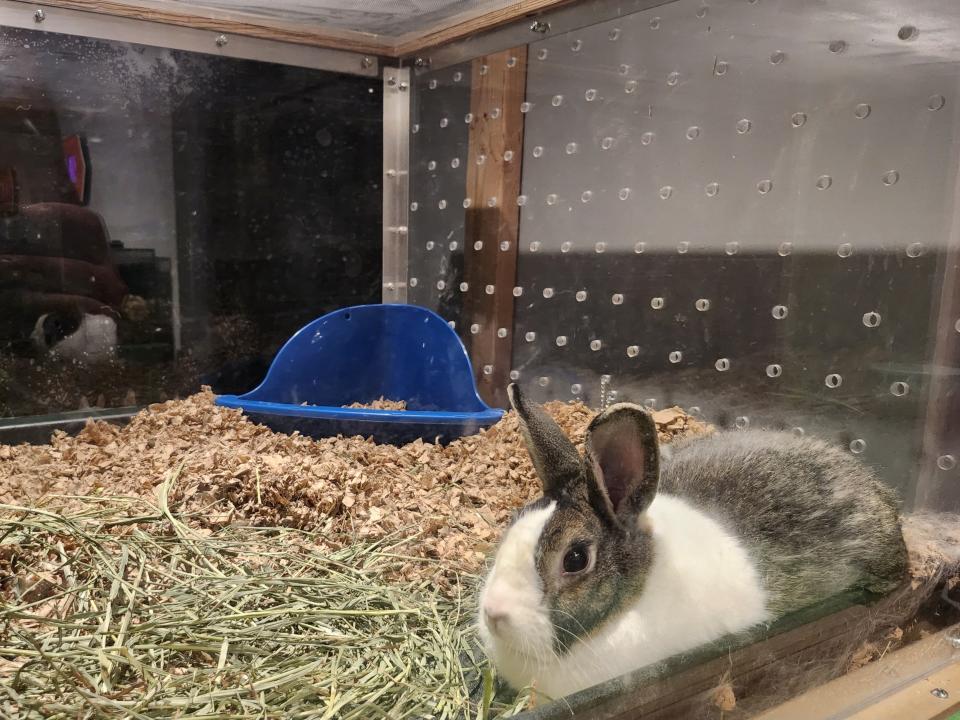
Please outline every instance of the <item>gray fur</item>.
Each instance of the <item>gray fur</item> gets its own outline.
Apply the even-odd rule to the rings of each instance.
[[[582,463],[580,455],[573,444],[551,417],[538,405],[527,401],[516,384],[509,384],[508,395],[511,404],[521,419],[520,428],[535,468],[545,487],[545,494],[560,490],[563,485],[576,481],[582,471]]]
[[[608,502],[612,514],[629,524],[635,522],[636,517],[648,508],[656,493],[660,469],[656,425],[650,415],[633,405],[617,404],[594,418],[587,429],[586,458],[588,465],[588,482],[596,487]]]
[[[774,616],[809,605],[839,591],[856,587],[879,593],[890,591],[903,579],[907,553],[901,532],[895,495],[860,461],[818,439],[777,432],[749,431],[723,433],[674,443],[670,459],[663,464],[659,491],[683,497],[728,527],[744,543],[756,561],[770,597],[770,609]]]

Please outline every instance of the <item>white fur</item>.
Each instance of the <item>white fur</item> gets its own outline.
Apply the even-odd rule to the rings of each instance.
[[[524,513],[508,531],[480,593],[479,622],[480,635],[488,654],[500,673],[512,682],[511,678],[530,677],[540,665],[535,660],[553,655],[552,624],[544,608],[541,580],[535,564],[535,553],[542,530],[556,508],[556,502],[551,502],[547,507]],[[509,612],[509,620],[500,635],[494,635],[483,616],[486,608]],[[516,687],[523,687],[525,683],[520,682]]]
[[[492,635],[480,620],[481,635],[497,671],[516,689],[532,685],[549,697],[564,696],[767,620],[766,595],[757,570],[743,546],[718,523],[677,496],[658,494],[641,520],[652,528],[654,558],[641,595],[629,609],[604,623],[587,638],[573,644],[566,656],[558,657],[552,651],[553,636],[545,607],[533,612],[530,603],[543,597],[533,560],[536,539],[528,537],[537,526],[542,529],[554,507],[531,518],[523,528],[524,517],[508,533],[484,591],[489,598],[490,588],[516,589],[519,624],[536,617],[531,625],[521,625],[520,635],[511,641]],[[514,584],[523,576],[530,585],[521,588]],[[504,571],[511,567],[509,582]]]
[[[47,349],[54,355],[68,359],[90,362],[108,359],[115,354],[117,343],[117,323],[110,317],[103,315],[84,314],[78,329],[73,333]],[[47,315],[43,315],[38,320],[31,338],[40,346],[44,347],[43,323]]]

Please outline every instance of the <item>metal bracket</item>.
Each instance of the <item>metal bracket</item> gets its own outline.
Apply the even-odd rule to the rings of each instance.
[[[410,72],[409,68],[386,67],[383,76],[383,272],[382,302],[387,303],[406,303],[408,287],[409,140],[411,101]]]

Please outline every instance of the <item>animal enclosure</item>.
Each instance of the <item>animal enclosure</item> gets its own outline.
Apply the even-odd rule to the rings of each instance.
[[[0,2],[0,659],[0,714],[168,717],[172,712],[274,717],[560,717],[753,718],[830,679],[884,662],[920,676],[956,662],[960,548],[960,35],[960,8],[949,2],[738,0],[410,0],[406,2],[183,0]],[[582,451],[590,417],[623,400],[650,408],[662,443],[717,432],[774,430],[822,440],[872,471],[899,499],[911,558],[911,582],[886,599],[852,589],[765,625],[689,650],[564,699],[507,687],[483,657],[474,629],[478,587],[513,511],[541,491],[506,393],[511,381],[547,408]],[[386,444],[339,416],[414,423],[416,412],[448,412],[423,400],[449,377],[451,362],[475,381],[444,391],[485,422],[463,421],[455,434]],[[296,417],[264,427],[233,396],[252,397],[269,372],[279,379],[267,400],[305,408],[322,405],[304,387],[333,397],[331,432],[312,434]],[[372,320],[362,335],[325,330],[327,321],[379,303],[417,305],[416,322],[439,319],[391,355],[390,329]],[[67,670],[62,702],[45,693]],[[425,352],[431,336],[444,338],[448,354]]]

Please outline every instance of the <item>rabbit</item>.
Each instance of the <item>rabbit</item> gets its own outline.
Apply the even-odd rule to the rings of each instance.
[[[36,322],[30,338],[40,356],[48,355],[74,361],[91,363],[109,360],[115,356],[118,342],[117,323],[111,316],[86,313],[77,311],[55,311],[41,315]]]
[[[818,440],[779,432],[738,431],[674,442],[667,459],[659,451],[655,421],[642,407],[624,402],[610,407],[590,421],[583,458],[555,422],[511,384],[507,391],[544,493],[521,510],[506,529],[479,594],[478,634],[498,674],[516,689],[532,686],[550,698],[564,696],[809,605],[846,589],[860,588],[877,593],[890,592],[904,580],[907,556],[894,494],[852,457]]]

